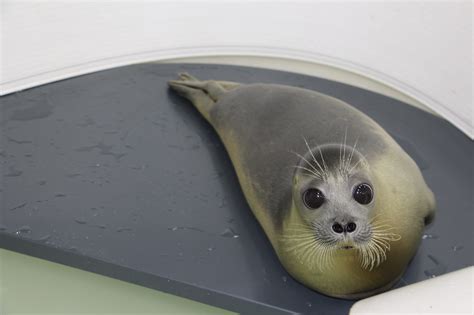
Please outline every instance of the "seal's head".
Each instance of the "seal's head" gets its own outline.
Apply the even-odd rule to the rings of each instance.
[[[374,208],[377,192],[368,163],[361,153],[357,151],[355,147],[337,144],[320,146],[314,149],[310,149],[305,156],[300,156],[300,162],[296,167],[292,194],[294,205],[303,221],[299,229],[307,232],[300,233],[299,245],[303,248],[307,245],[300,258],[312,260],[310,264],[322,270],[330,267],[335,257],[349,254],[357,257],[361,267],[370,270],[381,264],[387,257],[386,253],[392,242],[399,240],[400,236],[394,232],[392,227],[376,219]]]
[[[312,148],[306,143],[306,154],[296,154],[299,159],[294,171],[291,189],[291,209],[286,213],[279,231],[278,254],[286,269],[297,279],[313,289],[331,296],[351,299],[363,297],[387,290],[401,277],[409,261],[415,253],[418,246],[423,228],[433,217],[434,200],[431,191],[427,187],[416,164],[406,155],[393,153],[387,150],[380,153],[373,147],[369,151],[366,144],[361,145],[362,149],[346,145],[344,140],[344,144],[326,144]]]

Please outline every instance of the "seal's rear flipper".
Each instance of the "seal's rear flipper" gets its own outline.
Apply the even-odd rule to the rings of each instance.
[[[179,73],[179,80],[173,80],[167,81],[170,87],[184,97],[191,101],[204,117],[209,121],[210,116],[209,113],[213,106],[224,93],[235,88],[241,84],[225,81],[200,81],[194,77],[186,73]]]

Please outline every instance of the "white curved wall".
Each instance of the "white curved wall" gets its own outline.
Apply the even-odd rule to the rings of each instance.
[[[468,1],[424,2],[376,2],[370,1],[304,2],[292,1],[255,3],[222,1],[218,2],[193,1],[168,3],[159,1],[99,2],[7,1],[2,1],[0,93],[4,94],[75,75],[132,63],[189,56],[232,55],[274,56],[327,64],[368,76],[400,90],[434,110],[472,137],[472,3]]]

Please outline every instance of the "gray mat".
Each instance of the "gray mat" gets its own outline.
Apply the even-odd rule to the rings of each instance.
[[[320,91],[349,102],[373,118],[389,131],[419,164],[428,183],[436,195],[439,207],[435,223],[428,229],[418,252],[397,287],[472,265],[473,231],[472,168],[473,148],[471,140],[444,120],[390,98],[358,88],[322,79],[290,73],[241,67],[206,65],[173,65],[141,64],[91,74],[42,86],[2,97],[0,109],[0,160],[2,171],[0,186],[0,247],[35,256],[131,282],[242,313],[275,314],[295,313],[340,314],[347,313],[353,302],[331,298],[314,292],[293,280],[280,265],[269,243],[245,201],[232,166],[223,146],[213,130],[190,104],[167,89],[166,81],[175,77],[178,72],[187,71],[198,77],[244,82],[262,82],[286,84]]]

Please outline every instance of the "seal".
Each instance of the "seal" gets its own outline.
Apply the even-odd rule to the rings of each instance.
[[[242,84],[225,81],[200,81],[188,74],[180,74],[179,79],[169,81],[170,87],[189,100],[216,130],[231,159],[247,202],[271,243],[280,261],[293,278],[317,291],[330,296],[348,299],[362,298],[387,290],[398,281],[418,248],[424,227],[432,221],[435,211],[435,198],[426,184],[417,165],[386,131],[373,120],[347,103],[330,96],[306,89],[274,84]]]

